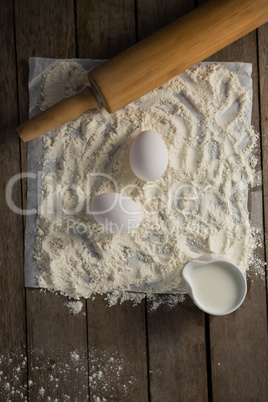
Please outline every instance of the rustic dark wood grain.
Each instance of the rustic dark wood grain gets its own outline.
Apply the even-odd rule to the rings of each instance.
[[[213,401],[238,400],[266,400],[268,396],[267,377],[267,344],[266,297],[265,280],[259,275],[254,275],[254,264],[249,268],[253,271],[248,278],[248,292],[245,302],[236,312],[224,317],[210,317],[211,364],[212,372]],[[259,130],[258,74],[256,33],[255,31],[209,58],[214,61],[238,61],[253,63],[253,99],[252,122],[255,129]],[[248,205],[251,223],[255,228],[262,228],[263,217],[262,212],[262,190],[260,186],[253,186],[249,192],[249,200]],[[261,262],[264,269],[264,251],[263,246],[255,251],[255,255]],[[258,161],[256,171],[261,170],[260,142],[256,154]]]
[[[77,0],[77,28],[78,50],[79,57],[103,59],[110,58],[135,43],[135,4],[134,0],[124,0],[126,1],[116,0],[109,1],[101,0]]]
[[[145,304],[143,303],[135,307],[130,303],[126,303],[112,307],[107,307],[103,297],[96,297],[95,301],[90,299],[87,304],[88,316],[88,339],[90,383],[91,387],[90,400],[95,401],[97,397],[121,401],[146,401],[148,393],[147,372],[146,330],[145,319]],[[76,8],[77,12],[78,57],[103,58],[111,57],[135,42],[135,12],[134,1],[130,0],[123,2],[116,0],[110,2],[100,1],[94,1],[90,2],[78,0]],[[105,382],[109,385],[104,386]]]
[[[88,372],[86,326],[86,316],[82,314],[76,316],[72,315],[64,304],[67,298],[37,290],[27,289],[26,298],[27,323],[28,331],[28,360],[29,378],[34,384],[29,387],[30,393],[30,400],[35,401],[41,398],[44,387],[44,397],[49,397],[53,400],[67,396],[72,400],[78,398],[85,401],[88,394]],[[64,1],[43,1],[33,0],[31,1],[15,1],[16,40],[18,67],[18,74],[20,117],[21,122],[28,118],[28,57],[37,56],[61,58],[76,57],[75,32],[75,16],[73,0]],[[26,158],[25,153],[26,147],[22,145],[22,169],[25,169]],[[72,359],[70,354],[76,351],[79,356],[79,361]]]
[[[49,397],[53,400],[57,399],[62,400],[65,396],[65,400],[76,401],[85,401],[88,395],[88,358],[87,343],[86,310],[84,305],[82,312],[76,315],[71,314],[65,304],[67,300],[66,297],[38,290],[27,289],[27,318],[28,340],[29,379],[34,383],[29,387],[29,391],[30,400],[34,402],[40,399],[40,389],[44,388],[44,400]]]
[[[204,315],[193,303],[188,296],[182,304],[180,301],[176,307],[170,308],[164,305],[159,307],[156,311],[148,312],[148,333],[150,373],[150,393],[151,401],[161,402],[164,401],[170,402],[175,401],[207,401],[207,395],[206,348],[205,339],[205,328]],[[148,303],[148,308],[150,311],[150,303]]]
[[[122,304],[108,307],[104,296],[97,296],[95,300],[88,300],[88,329],[89,351],[89,368],[91,389],[90,400],[95,401],[97,396],[102,400],[135,401],[146,401],[148,396],[147,367],[146,338],[145,307],[145,301],[137,306],[133,307],[132,302],[125,302]]]
[[[204,314],[195,307],[187,296],[187,300],[170,310],[166,307],[162,307],[153,312],[148,311],[147,317],[148,333],[150,383],[150,395],[151,401],[165,401],[194,400],[205,401],[207,397],[206,351]],[[144,1],[138,0],[137,4],[138,28],[138,41],[150,34],[190,11],[195,5],[194,1]],[[150,302],[147,309],[150,310]]]
[[[264,225],[266,240],[266,262],[268,257],[267,248],[268,219],[268,24],[266,24],[258,29],[258,41],[259,81],[260,110],[260,119],[262,139],[262,172],[263,184],[264,206]]]
[[[27,367],[25,359],[27,355],[26,340],[25,295],[23,265],[23,225],[22,216],[12,211],[7,204],[5,198],[5,192],[6,186],[11,178],[20,172],[20,160],[19,141],[15,129],[18,119],[17,89],[16,80],[16,61],[14,31],[14,16],[12,2],[2,2],[0,9],[1,43],[1,64],[0,86],[1,96],[0,119],[0,304],[1,308],[0,321],[0,370],[1,374],[0,381],[0,401],[11,399],[12,386],[14,389],[14,397],[27,397]],[[21,207],[21,184],[19,180],[12,190],[12,200],[17,207]]]
[[[170,23],[184,15],[190,11],[195,7],[195,0],[190,0],[186,1],[182,0],[177,1],[175,0],[151,0],[149,1],[137,0],[137,39],[140,40],[155,32]]]

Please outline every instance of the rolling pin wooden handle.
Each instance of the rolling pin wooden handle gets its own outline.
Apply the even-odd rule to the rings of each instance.
[[[52,130],[74,119],[87,110],[95,108],[99,106],[95,96],[90,88],[86,86],[80,93],[63,100],[19,126],[17,129],[21,139],[26,142]]]

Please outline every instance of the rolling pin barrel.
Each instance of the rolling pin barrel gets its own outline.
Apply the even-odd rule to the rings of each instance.
[[[199,7],[173,23],[169,25],[123,52],[88,73],[89,80],[99,92],[104,106],[109,112],[113,113],[199,62],[255,29],[268,21],[268,0],[226,0],[218,1],[212,0]]]
[[[268,21],[268,0],[211,0],[183,17],[116,56],[88,73],[88,79],[100,97],[102,104],[109,112],[113,113],[199,62],[255,29]],[[49,109],[20,126],[17,130],[24,142],[34,138],[73,119],[86,110],[99,106],[92,92],[87,88],[83,93],[76,95],[69,101],[65,100]]]

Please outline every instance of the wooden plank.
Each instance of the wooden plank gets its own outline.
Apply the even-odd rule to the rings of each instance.
[[[70,313],[65,305],[66,301],[66,297],[37,290],[27,290],[27,315],[29,374],[30,384],[29,391],[30,399],[34,402],[44,395],[45,401],[49,397],[53,400],[86,401],[88,396],[88,364],[87,341],[86,316],[81,313],[74,315]],[[85,306],[82,311],[86,313]]]
[[[239,310],[230,315],[222,317],[210,317],[211,364],[212,370],[213,401],[240,400],[267,400],[268,395],[267,378],[267,344],[266,297],[265,280],[259,275],[255,276],[254,273],[248,277],[248,293],[245,301]],[[253,64],[253,100],[252,123],[255,129],[259,131],[258,79],[256,33],[253,32],[209,58],[214,61],[236,61],[249,62]],[[251,224],[261,230],[263,223],[262,206],[262,194],[261,187],[257,185],[250,189],[248,206],[250,213]],[[255,253],[255,257],[264,262],[264,250],[262,246]],[[260,142],[256,154],[258,161],[256,171],[261,170],[260,157]],[[250,268],[254,271],[254,265]]]
[[[260,102],[260,109],[262,141],[262,173],[263,185],[264,207],[264,213],[265,221],[264,220],[265,235],[267,240],[268,226],[268,159],[268,111],[267,107],[268,103],[268,23],[258,29],[258,50],[259,59],[258,57],[259,67],[259,80]],[[267,241],[266,244],[266,262],[268,259],[268,254]]]
[[[146,338],[145,305],[144,301],[139,305],[133,307],[132,302],[125,302],[121,305],[116,305],[108,308],[104,296],[97,296],[95,300],[88,300],[88,331],[90,364],[89,368],[90,376],[91,396],[90,400],[146,401],[148,396]]]
[[[185,301],[170,309],[164,305],[159,307],[156,311],[150,312],[150,303],[148,303],[148,339],[149,347],[150,391],[151,401],[195,401],[207,401],[206,347],[204,315],[193,303],[188,296]]]
[[[195,307],[191,300],[187,297],[186,301],[169,310],[163,306],[150,313],[150,304],[149,302],[147,315],[149,356],[150,384],[150,395],[151,401],[164,401],[195,400],[202,401],[207,400],[206,348],[204,314]],[[195,7],[194,1],[145,1],[138,0],[137,5],[138,25],[138,41],[146,36],[183,15]]]
[[[195,0],[190,0],[186,1],[182,0],[178,1],[174,0],[161,0],[149,1],[137,0],[137,39],[140,40],[148,36],[153,33],[177,19],[186,14],[190,11],[195,7]]]
[[[28,340],[28,366],[30,383],[29,390],[30,400],[34,401],[42,399],[43,394],[46,401],[49,396],[53,400],[86,400],[88,396],[88,367],[86,329],[86,316],[82,314],[76,316],[72,315],[64,304],[67,298],[38,290],[27,289],[26,296]],[[28,117],[28,57],[33,56],[38,56],[59,58],[76,57],[75,30],[75,16],[73,0],[48,0],[44,1],[32,0],[30,1],[15,1],[16,40],[18,66],[19,72],[18,77],[20,109],[20,122],[25,121]],[[26,169],[26,146],[22,145],[22,169]],[[84,303],[83,312],[87,311]],[[26,198],[23,202],[26,206]]]
[[[1,72],[0,79],[1,97],[0,128],[0,209],[1,213],[0,218],[0,303],[1,307],[0,322],[1,335],[0,340],[0,401],[27,398],[26,329],[24,280],[23,265],[23,222],[21,216],[10,209],[5,199],[5,189],[10,179],[20,172],[20,161],[19,140],[16,133],[15,128],[18,123],[18,108],[17,97],[15,45],[14,36],[14,12],[12,2],[2,2],[0,10],[1,42]],[[21,184],[19,179],[13,187],[11,200],[17,207],[21,207]]]
[[[86,0],[77,0],[77,28],[78,50],[79,57],[90,58],[110,58],[135,43],[135,13],[134,0],[126,0],[123,2],[119,0],[106,1],[104,0],[93,0],[89,2]]]
[[[99,296],[94,300],[88,300],[88,344],[90,355],[89,367],[91,391],[90,400],[100,400],[137,401],[146,401],[148,396],[147,371],[146,329],[145,320],[145,304],[142,303],[135,307],[128,302],[112,307],[106,307],[103,297]],[[110,57],[129,46],[135,42],[135,14],[134,1],[130,0],[122,2],[115,0],[109,2],[96,0],[89,2],[82,0],[77,0],[77,25],[79,57],[105,58]]]

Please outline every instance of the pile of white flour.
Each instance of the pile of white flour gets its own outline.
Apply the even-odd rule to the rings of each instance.
[[[243,115],[250,100],[248,92],[241,86],[235,73],[217,64],[192,68],[111,116],[102,108],[86,112],[78,119],[44,136],[43,190],[41,207],[37,222],[35,256],[40,272],[38,278],[38,286],[59,291],[72,298],[89,297],[95,293],[107,293],[111,304],[118,298],[139,300],[147,293],[185,293],[185,285],[180,271],[185,262],[206,253],[219,254],[230,258],[245,272],[253,252],[254,241],[247,210],[247,185],[252,182],[256,160],[252,154],[258,137]],[[143,220],[137,231],[118,235],[104,232],[90,214],[90,205],[93,198],[102,192],[121,192],[135,200],[143,210]],[[136,177],[129,166],[128,155],[131,141],[141,130],[153,129],[163,137],[169,152],[169,164],[164,176],[154,182],[144,182]],[[82,88],[87,81],[86,73],[77,63],[61,62],[45,77],[43,91],[45,108],[69,94],[73,87]],[[63,80],[62,91],[54,92],[59,80]]]

